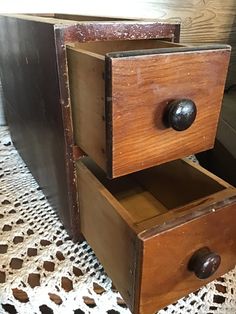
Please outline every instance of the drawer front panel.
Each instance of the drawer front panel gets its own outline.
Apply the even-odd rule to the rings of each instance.
[[[141,266],[142,270],[140,288],[140,313],[154,313],[155,311],[196,290],[210,281],[222,275],[234,267],[236,259],[236,230],[235,226],[236,220],[236,204],[235,203],[177,227],[152,236],[147,234],[142,236],[142,250],[143,254]],[[201,248],[207,248],[221,256],[221,263],[217,271],[207,279],[199,279],[192,271],[188,270],[188,265],[193,254]]]
[[[160,48],[158,53],[148,54],[135,52],[130,54],[120,53],[108,55],[106,60],[107,70],[107,139],[108,172],[111,177],[116,177],[143,169],[208,149],[213,147],[223,93],[230,53],[228,49],[208,49],[204,50],[191,48],[172,48],[162,52]],[[169,102],[181,99],[190,99],[195,103],[197,110],[196,119],[190,127],[183,131],[177,131],[165,125],[164,118]]]

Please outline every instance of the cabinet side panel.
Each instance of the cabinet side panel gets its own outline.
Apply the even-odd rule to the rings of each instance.
[[[8,17],[0,17],[0,72],[6,104],[5,108],[13,142],[20,154],[52,205],[59,214],[65,226],[69,231],[71,230],[69,213],[68,208],[68,191],[66,175],[64,134],[58,81],[54,34],[54,25],[45,23]]]

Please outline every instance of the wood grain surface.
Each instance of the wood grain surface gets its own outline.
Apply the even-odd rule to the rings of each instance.
[[[214,279],[219,277],[234,267],[236,262],[236,230],[234,222],[236,221],[236,202],[225,207],[215,212],[191,221],[187,224],[183,224],[175,228],[156,235],[149,238],[142,239],[140,250],[144,253],[140,260],[141,275],[140,292],[140,304],[136,309],[136,313],[150,314],[184,296],[196,290]],[[199,249],[205,247],[207,247],[221,256],[221,265],[214,275],[207,279],[201,280],[196,277],[195,274],[188,270],[188,263],[193,254]]]
[[[110,177],[116,177],[143,169],[211,148],[214,143],[226,76],[230,52],[228,48],[217,49],[211,48],[204,50],[200,48],[186,50],[181,47],[171,52],[167,50],[163,52],[154,51],[148,55],[144,52],[125,54],[109,54],[106,60],[109,73],[107,76],[109,85],[107,95],[107,120],[111,119],[110,126],[107,130],[107,136],[108,172]],[[168,104],[171,100],[188,98],[194,101],[197,107],[197,116],[192,126],[187,130],[179,132],[165,126],[163,122],[163,117]]]
[[[159,0],[155,1],[143,0],[141,5],[143,10],[143,17],[162,19],[166,19],[170,21],[177,21],[181,23],[181,36],[180,41],[184,43],[192,43],[196,44],[207,43],[224,43],[232,45],[232,52],[228,76],[227,85],[231,85],[236,83],[236,2],[233,0],[220,1],[222,0],[190,0],[186,1],[178,0],[166,0],[168,1]]]
[[[177,160],[172,162],[166,163],[159,166],[144,170],[133,174],[133,176],[140,185],[144,187],[166,207],[170,210],[180,207],[218,192],[224,189],[224,186],[214,179],[207,175],[201,170],[195,168],[182,160]]]
[[[96,178],[88,168],[80,160],[77,164],[78,186],[80,197],[79,201],[80,209],[80,224],[81,230],[86,239],[91,246],[109,275],[111,276],[114,283],[131,309],[134,309],[134,292],[135,270],[136,257],[135,242],[135,234],[129,224],[129,217],[117,200],[112,196]]]
[[[105,96],[104,67],[104,56],[103,58],[83,50],[79,51],[79,50],[68,49],[67,52],[70,89],[70,93],[72,109],[72,116],[74,131],[74,139],[76,144],[90,156],[94,159],[101,168],[106,169],[106,157],[105,153],[106,147],[105,122]]]

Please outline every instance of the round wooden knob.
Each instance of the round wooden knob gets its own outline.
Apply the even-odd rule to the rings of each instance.
[[[166,120],[167,120],[167,125],[177,131],[182,131],[187,129],[191,126],[195,119],[196,118],[197,110],[195,103],[192,100],[188,99],[182,99],[178,100],[175,100],[169,103]]]
[[[215,273],[218,268],[219,268],[221,261],[221,257],[216,253],[212,252],[207,248],[203,248],[194,253],[190,261],[188,266],[189,270],[194,272],[196,276],[200,279],[204,279],[208,278]]]

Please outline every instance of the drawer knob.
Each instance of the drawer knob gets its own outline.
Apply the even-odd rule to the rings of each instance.
[[[165,120],[167,120],[167,125],[177,131],[182,131],[187,129],[191,126],[195,119],[196,118],[197,110],[195,103],[192,100],[188,99],[181,99],[179,100],[175,100],[169,103],[167,114]]]
[[[204,279],[208,278],[216,272],[216,271],[219,267],[221,262],[221,258],[218,254],[211,251],[207,248],[203,248],[194,253],[194,254],[190,260],[188,267],[191,272],[192,270],[199,279]]]

